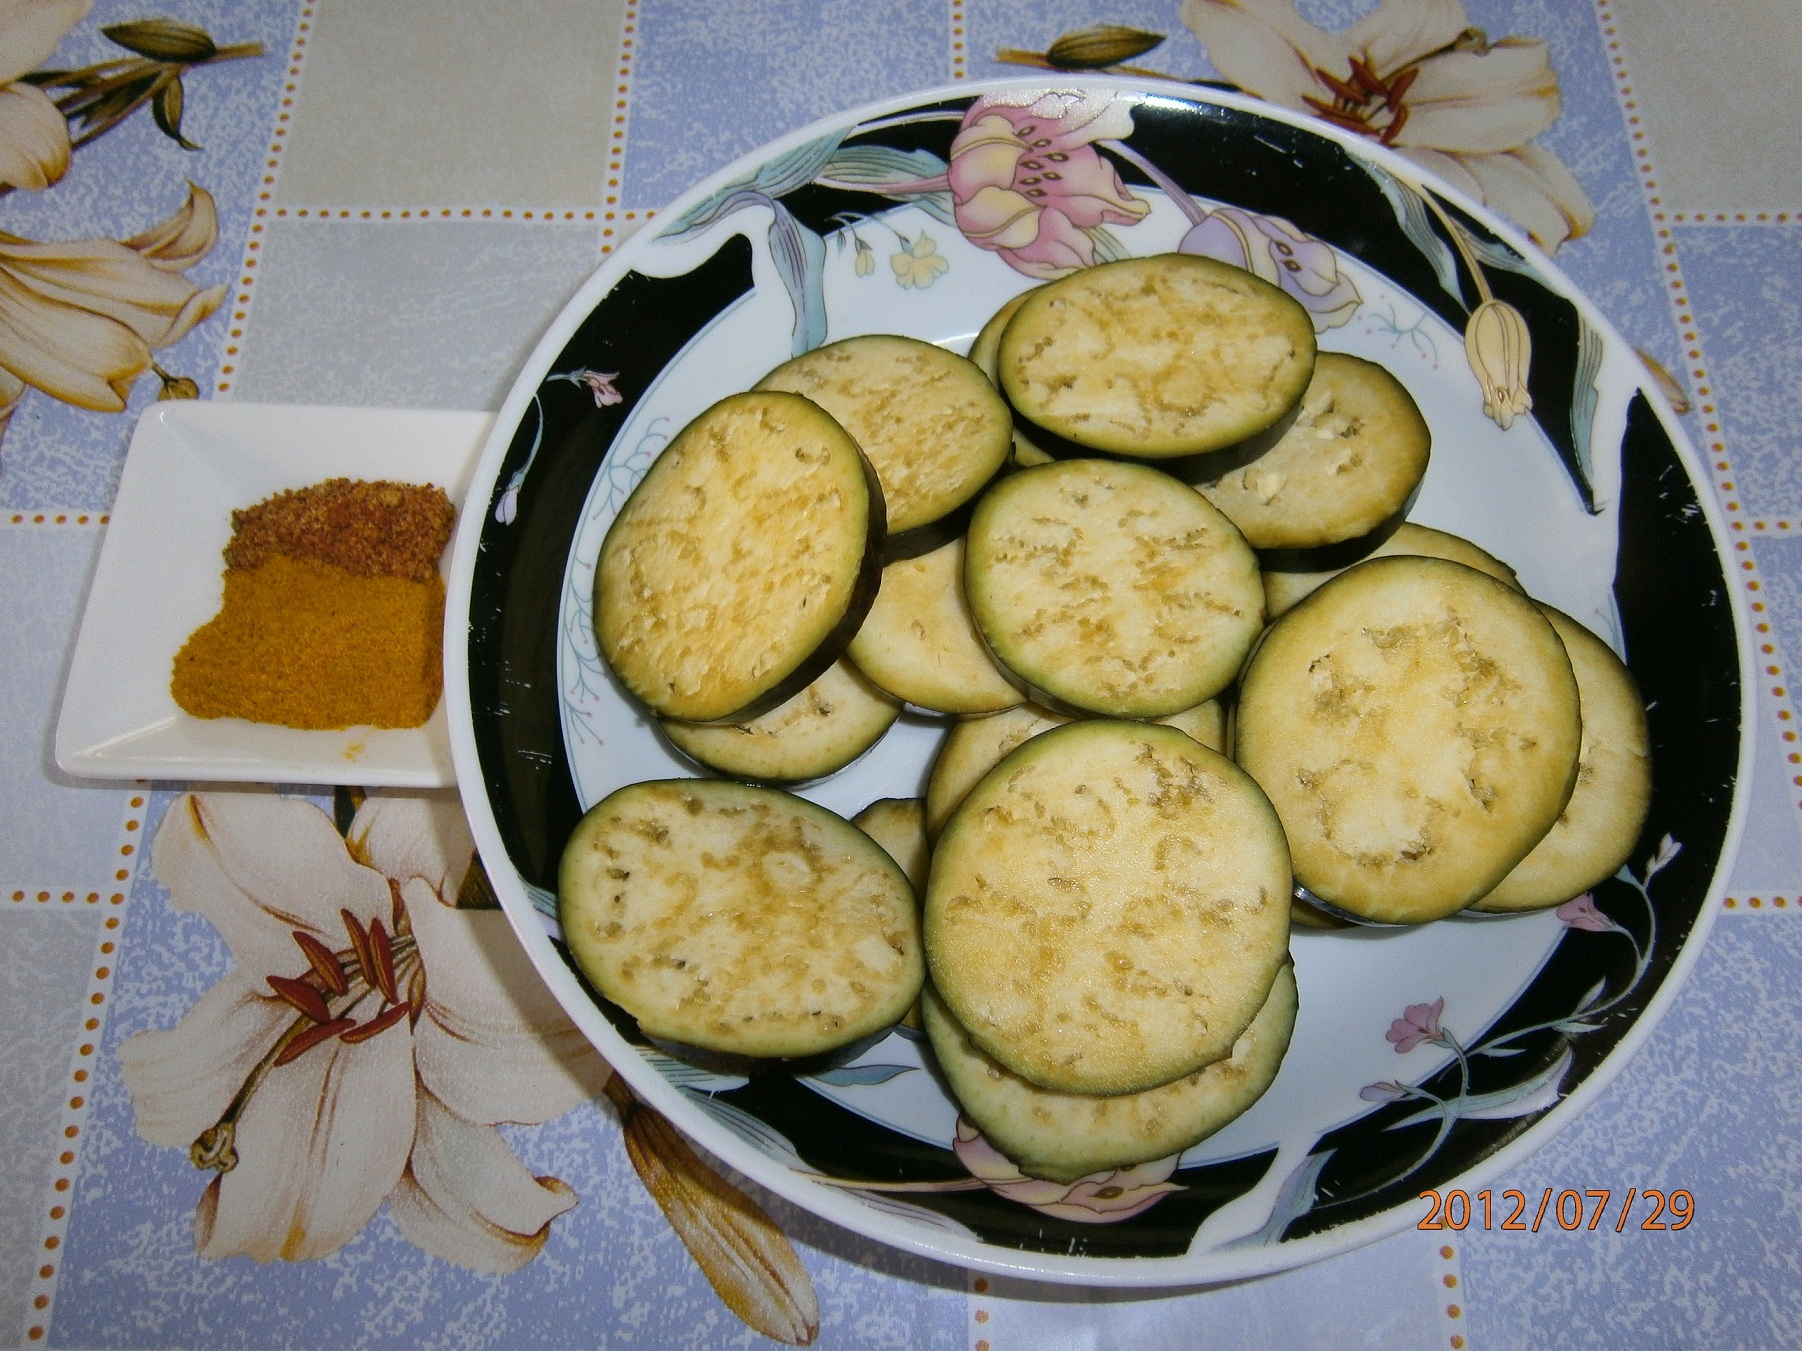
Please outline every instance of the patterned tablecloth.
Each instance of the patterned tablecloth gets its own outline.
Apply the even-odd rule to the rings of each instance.
[[[0,629],[7,647],[0,711],[0,1344],[96,1347],[747,1345],[760,1339],[735,1310],[842,1347],[1770,1346],[1802,1343],[1802,1001],[1802,781],[1785,653],[1802,650],[1802,187],[1796,15],[1779,0],[1669,7],[1652,0],[1468,0],[1299,0],[749,0],[725,7],[684,0],[253,0],[7,0],[0,11],[0,328]],[[1416,34],[1475,27],[1515,63],[1430,71],[1398,140],[1531,229],[1661,374],[1714,475],[1759,646],[1752,808],[1727,899],[1691,981],[1645,1048],[1591,1110],[1500,1187],[1688,1190],[1696,1217],[1674,1231],[1413,1231],[1316,1266],[1233,1287],[1126,1295],[1010,1285],[887,1251],[760,1196],[779,1231],[754,1241],[799,1254],[780,1296],[755,1283],[725,1303],[640,1179],[599,1066],[557,1021],[496,912],[438,907],[390,946],[400,982],[424,960],[435,975],[413,1038],[373,1039],[325,1082],[271,1076],[249,1101],[231,1103],[267,1043],[261,970],[293,968],[290,929],[331,927],[358,888],[404,877],[416,912],[457,889],[455,803],[302,790],[187,798],[191,784],[77,782],[54,769],[50,744],[74,636],[136,415],[163,398],[494,410],[542,327],[600,260],[703,174],[812,118],[881,96],[1021,70],[1000,60],[1101,22],[1167,35],[1135,64],[1296,101],[1313,65],[1417,61]],[[222,1115],[238,1119],[241,1160],[228,1190],[189,1161],[185,1144]],[[677,1151],[641,1120],[631,1143],[667,1164]],[[717,1250],[703,1264],[730,1287]]]

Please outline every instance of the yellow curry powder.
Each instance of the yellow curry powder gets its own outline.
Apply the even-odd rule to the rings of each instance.
[[[181,709],[199,718],[238,717],[314,731],[364,725],[386,728],[420,727],[440,698],[444,587],[435,565],[448,537],[454,513],[438,488],[339,479],[275,496],[253,508],[234,513],[220,614],[194,632],[174,660],[171,692]]]

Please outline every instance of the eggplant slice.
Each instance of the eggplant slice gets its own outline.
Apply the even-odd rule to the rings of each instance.
[[[983,778],[953,813],[935,845],[925,902],[925,941],[933,985],[978,1048],[1032,1084],[1062,1092],[1096,1094],[1138,1092],[1171,1082],[1226,1056],[1264,1002],[1287,955],[1291,874],[1283,831],[1267,797],[1240,768],[1173,727],[1097,719],[1059,727],[1028,740]]]
[[[900,705],[842,658],[796,696],[769,712],[743,723],[699,724],[662,719],[659,728],[677,748],[700,765],[730,777],[775,784],[800,784],[826,777],[854,762],[881,739],[900,715]]]
[[[1410,556],[1433,557],[1463,564],[1485,573],[1517,590],[1522,590],[1513,569],[1475,544],[1459,536],[1405,521],[1385,540],[1370,552],[1366,557]],[[1263,575],[1268,615],[1273,621],[1343,571],[1343,567],[1303,571],[1274,569],[1265,561]]]
[[[765,376],[756,388],[800,394],[823,408],[856,440],[873,465],[886,502],[889,560],[914,556],[939,546],[962,531],[961,513],[1005,464],[1011,447],[1012,421],[1007,406],[986,376],[967,359],[920,340],[894,335],[863,335],[829,344],[786,362]]]
[[[1199,256],[1169,254],[1092,266],[1028,293],[1002,334],[996,362],[1001,389],[1015,412],[1033,428],[1098,451],[1144,459],[1170,459],[1224,450],[1273,427],[1291,412],[1310,380],[1316,357],[1314,329],[1307,311],[1286,293],[1240,268]]]
[[[784,1059],[816,1057],[874,1035],[898,1021],[918,997],[923,975],[917,900],[900,866],[864,832],[822,807],[776,789],[718,780],[666,780],[629,785],[604,798],[581,819],[561,858],[558,904],[565,937],[578,967],[602,995],[630,1013],[648,1038],[716,1055]]]
[[[1289,839],[1297,881],[1327,905],[1365,921],[1395,924],[1423,922],[1453,914],[1488,894],[1552,827],[1570,797],[1578,766],[1581,722],[1577,681],[1559,635],[1529,599],[1493,578],[1452,561],[1391,556],[1364,562],[1326,584],[1267,630],[1241,679],[1235,722],[1235,757],[1271,798]]]
[[[977,630],[964,595],[963,572],[966,545],[961,537],[929,553],[885,566],[878,598],[847,650],[851,659],[873,684],[922,711],[963,716],[987,714],[1017,705],[1026,698],[994,663]]]
[[[837,660],[865,618],[880,582],[885,526],[883,499],[873,471],[854,440],[827,413],[795,394],[753,392],[722,399],[687,425],[661,454],[624,504],[602,543],[595,581],[595,621],[599,650],[623,685],[658,716],[696,722],[749,719],[784,703],[818,678]]]
[[[969,528],[964,588],[979,630],[994,656],[1036,700],[1054,707],[1115,717],[1154,718],[1177,712],[1215,696],[1231,682],[1263,623],[1263,587],[1254,556],[1233,524],[1193,489],[1150,467],[1105,460],[1072,460],[1023,470],[998,483],[980,502]]]
[[[1380,542],[1381,532],[1398,524],[1427,469],[1432,436],[1409,391],[1382,366],[1344,353],[1321,352],[1295,418],[1275,446],[1254,461],[1198,489],[1238,526],[1254,550],[1300,553],[1368,538],[1372,547]]]
[[[1571,660],[1578,685],[1582,720],[1582,734],[1576,785],[1565,808],[1547,834],[1499,885],[1471,908],[1486,912],[1508,912],[1560,905],[1614,875],[1634,850],[1648,810],[1652,786],[1649,737],[1643,700],[1630,672],[1605,642],[1571,617],[1543,604],[1539,606],[1557,631]]]
[[[929,985],[923,996],[926,1030],[944,1077],[968,1119],[1027,1175],[1065,1183],[1102,1171],[1133,1166],[1179,1153],[1212,1135],[1250,1108],[1274,1081],[1290,1041],[1298,1011],[1297,989],[1292,965],[1282,966],[1261,1009],[1234,1044],[1230,1055],[1166,1085],[1138,1093],[1107,1096],[1068,1094],[1040,1088],[1012,1073],[978,1049]]]

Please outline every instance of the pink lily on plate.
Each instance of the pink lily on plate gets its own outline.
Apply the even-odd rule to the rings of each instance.
[[[1392,1044],[1398,1054],[1406,1054],[1425,1041],[1442,1045],[1448,1044],[1440,1022],[1446,1000],[1441,996],[1430,1004],[1422,1003],[1407,1006],[1402,1018],[1394,1020],[1384,1036]]]
[[[1171,1193],[1183,1190],[1182,1186],[1169,1181],[1180,1157],[1176,1155],[1141,1164],[1091,1174],[1069,1184],[1029,1177],[989,1142],[972,1124],[960,1116],[953,1144],[954,1153],[975,1178],[1000,1195],[1051,1216],[1080,1223],[1115,1224],[1143,1213]]]
[[[1133,132],[1129,103],[1101,96],[1033,92],[1025,95],[999,94],[978,98],[966,113],[951,148],[948,178],[957,226],[971,243],[995,252],[1019,272],[1047,281],[1096,263],[1095,231],[1106,224],[1131,225],[1147,216],[1150,206],[1132,194],[1095,148],[1096,141],[1125,139]]]
[[[1386,145],[1518,222],[1548,253],[1593,227],[1594,210],[1568,167],[1534,140],[1552,126],[1562,111],[1558,85],[1544,41],[1512,36],[1493,41],[1471,24],[1459,0],[1388,0],[1343,33],[1329,33],[1301,19],[1290,0],[1184,0],[1182,14],[1222,77],[1273,103],[1315,116]]]
[[[235,963],[172,1029],[138,1032],[118,1052],[140,1135],[151,1144],[187,1149],[196,1167],[215,1171],[195,1214],[195,1246],[202,1256],[305,1260],[332,1254],[358,1234],[385,1201],[400,1232],[425,1251],[479,1272],[516,1271],[542,1250],[552,1219],[577,1203],[574,1191],[556,1177],[533,1178],[494,1127],[501,1122],[540,1124],[600,1092],[608,1069],[544,989],[500,911],[454,908],[474,848],[455,796],[371,796],[345,836],[313,805],[256,791],[182,795],[171,806],[153,844],[152,865],[175,907],[206,917],[229,946]]]

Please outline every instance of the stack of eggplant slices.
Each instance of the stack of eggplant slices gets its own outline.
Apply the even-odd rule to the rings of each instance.
[[[966,358],[903,336],[855,336],[797,357],[699,415],[667,447],[618,514],[598,559],[595,611],[600,652],[678,750],[716,776],[634,783],[595,804],[568,842],[559,879],[562,927],[592,984],[671,1054],[728,1072],[809,1073],[856,1056],[900,1021],[924,1027],[944,1080],[968,1119],[1027,1174],[1061,1182],[1185,1150],[1246,1110],[1276,1077],[1298,1012],[1290,927],[1423,923],[1465,911],[1520,911],[1563,903],[1617,870],[1639,834],[1651,787],[1644,710],[1629,674],[1603,640],[1522,592],[1510,567],[1466,540],[1404,521],[1429,459],[1429,429],[1405,387],[1378,364],[1318,349],[1301,305],[1248,272],[1200,257],[1169,255],[1102,264],[1024,293],[990,319]],[[784,789],[838,772],[877,744],[904,708],[948,719],[924,799],[881,799],[848,821]]]

